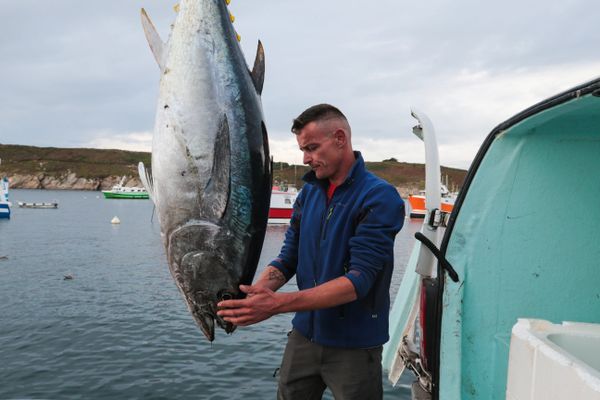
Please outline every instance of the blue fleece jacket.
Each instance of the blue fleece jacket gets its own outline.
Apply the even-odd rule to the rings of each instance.
[[[388,320],[390,303],[389,290],[394,263],[393,258],[394,239],[404,223],[404,203],[394,187],[366,170],[364,162],[359,152],[355,152],[356,160],[345,181],[337,187],[329,204],[326,195],[328,181],[317,179],[313,171],[304,176],[305,184],[297,198],[291,220],[280,255],[270,263],[282,272],[288,280],[295,274],[299,290],[313,287],[345,275],[354,285],[358,300],[336,307],[311,311],[297,312],[292,322],[294,328],[310,340],[325,346],[349,348],[367,348],[381,345],[389,339]]]

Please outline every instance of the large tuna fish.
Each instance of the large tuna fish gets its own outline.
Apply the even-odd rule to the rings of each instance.
[[[155,204],[170,270],[194,318],[208,339],[214,340],[215,322],[229,333],[236,327],[217,316],[216,303],[223,299],[240,298],[239,284],[250,284],[255,273],[265,234],[271,190],[271,167],[266,129],[263,119],[260,97],[264,76],[264,53],[260,41],[253,70],[249,71],[240,47],[225,0],[182,0],[168,41],[163,43],[146,13],[142,9],[142,20],[145,33],[161,72],[159,96],[152,147],[152,180],[140,162],[140,174]]]

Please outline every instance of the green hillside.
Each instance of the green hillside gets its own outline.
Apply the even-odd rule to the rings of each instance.
[[[82,148],[62,148],[40,147],[0,144],[0,176],[25,175],[32,175],[61,176],[69,171],[80,177],[90,179],[101,179],[111,176],[137,176],[137,165],[140,160],[149,168],[151,156],[148,152],[135,152],[120,150],[113,150]],[[394,159],[390,159],[379,162],[367,162],[368,169],[377,175],[385,179],[397,187],[410,188],[424,188],[424,165],[420,164],[399,162]],[[310,169],[306,166],[275,162],[273,166],[275,183],[295,184],[298,188],[302,186],[301,177]],[[442,176],[445,183],[447,178],[449,189],[459,189],[466,174],[466,170],[442,167]]]
[[[371,172],[393,184],[394,186],[404,188],[424,188],[425,182],[425,168],[423,164],[399,162],[393,159],[376,162],[366,162],[367,167]],[[273,177],[276,182],[294,183],[298,187],[302,187],[301,177],[310,170],[308,166],[295,166],[284,163],[274,162],[274,172]],[[442,167],[441,171],[444,184],[447,176],[448,188],[457,190],[461,187],[467,171],[453,168]]]
[[[110,176],[137,175],[137,163],[142,160],[146,165],[150,165],[150,153],[144,152],[135,152],[120,150],[112,150],[81,148],[61,148],[8,145],[0,144],[0,172],[4,175],[37,175],[41,173],[52,176],[59,176],[69,171],[80,177],[89,179],[98,178],[102,179]]]

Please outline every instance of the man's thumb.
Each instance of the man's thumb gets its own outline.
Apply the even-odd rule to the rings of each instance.
[[[240,285],[239,287],[241,291],[247,294],[251,292],[251,286],[247,285]]]

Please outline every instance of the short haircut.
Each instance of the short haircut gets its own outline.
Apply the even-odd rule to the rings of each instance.
[[[293,120],[293,124],[291,130],[294,134],[298,134],[306,125],[312,122],[338,118],[342,119],[347,122],[347,119],[343,113],[337,108],[329,104],[319,104],[310,107],[301,113],[298,117]]]

